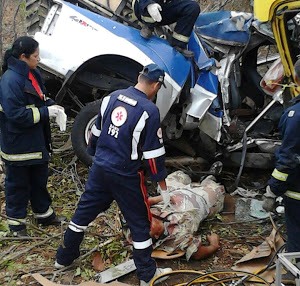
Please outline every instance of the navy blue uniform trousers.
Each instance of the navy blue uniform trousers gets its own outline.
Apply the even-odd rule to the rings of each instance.
[[[5,164],[6,171],[5,184],[6,206],[6,213],[8,217],[19,219],[26,219],[28,203],[30,200],[32,211],[35,213],[46,213],[51,204],[51,198],[47,190],[48,170],[48,163],[44,164],[42,164],[19,166]],[[9,224],[10,229],[13,231],[17,231],[25,228],[25,225],[19,224],[17,225]]]
[[[290,198],[285,196],[284,198],[285,212],[285,216],[287,235],[287,251],[290,252],[300,252],[300,214],[299,216],[300,210],[300,201],[295,199]]]
[[[145,22],[149,27],[153,27],[157,25],[161,26],[164,25],[168,25],[177,22],[174,31],[177,34],[189,38],[192,32],[195,23],[200,12],[200,8],[199,4],[195,1],[189,0],[176,0],[172,1],[168,1],[165,3],[161,3],[158,1],[162,8],[161,14],[162,18],[162,22],[149,23]],[[177,46],[185,48],[188,41],[178,39],[173,36],[171,45]],[[150,17],[146,8],[146,12],[143,16]],[[140,16],[138,14],[137,17],[141,20]],[[135,5],[138,5],[137,1]]]
[[[96,218],[98,214],[108,209],[115,199],[126,221],[131,232],[133,242],[143,242],[151,239],[149,232],[150,232],[151,217],[149,207],[147,203],[147,194],[144,182],[144,177],[141,172],[135,176],[124,176],[109,172],[94,163],[90,170],[84,193],[82,194],[76,210],[70,224],[74,223],[84,229]],[[57,256],[57,263],[64,265],[68,265],[79,256],[79,248],[84,236],[82,231],[74,231],[69,228],[65,231],[64,241],[64,245],[58,249]],[[140,280],[149,281],[153,277],[156,270],[156,261],[151,257],[152,249],[152,245],[142,249],[133,248],[133,257],[137,270],[137,275]]]

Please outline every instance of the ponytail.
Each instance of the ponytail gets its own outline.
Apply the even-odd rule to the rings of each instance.
[[[8,66],[7,62],[8,58],[12,56],[13,53],[12,48],[7,50],[6,51],[4,55],[2,67],[2,74],[7,70]]]

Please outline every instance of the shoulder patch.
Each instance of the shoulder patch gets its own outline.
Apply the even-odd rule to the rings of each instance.
[[[136,106],[137,102],[137,101],[128,97],[124,95],[120,94],[118,97],[118,101],[119,100],[132,106]]]
[[[293,117],[295,113],[295,111],[294,110],[290,110],[288,114],[288,117]]]

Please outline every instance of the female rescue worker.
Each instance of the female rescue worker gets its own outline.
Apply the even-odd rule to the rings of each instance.
[[[2,71],[3,73],[0,84],[0,99],[1,157],[5,163],[6,173],[5,183],[6,213],[9,218],[8,223],[12,234],[16,236],[27,236],[26,226],[21,222],[26,219],[28,202],[30,201],[32,210],[37,222],[43,225],[58,225],[63,218],[56,215],[51,207],[51,199],[47,190],[48,166],[51,150],[51,138],[49,118],[57,116],[59,111],[62,107],[54,105],[54,101],[45,97],[45,91],[40,74],[36,68],[39,62],[39,53],[38,42],[30,37],[24,36],[18,38],[13,44],[11,49],[7,50],[4,56]]]

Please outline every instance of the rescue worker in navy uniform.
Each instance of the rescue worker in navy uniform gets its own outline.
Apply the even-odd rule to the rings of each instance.
[[[151,37],[153,29],[157,25],[162,26],[171,24],[177,22],[173,32],[171,45],[186,57],[193,57],[193,52],[186,49],[195,23],[200,12],[200,4],[193,0],[136,0],[133,4],[133,9],[136,16],[143,24],[140,34],[143,37],[147,39]]]
[[[292,106],[286,109],[281,118],[279,124],[279,129],[282,136],[282,143],[276,153],[276,159],[275,168],[268,183],[269,186],[266,191],[263,206],[268,212],[273,210],[275,198],[279,196],[283,196],[284,207],[285,211],[285,216],[287,235],[287,252],[300,252],[300,183],[299,179],[300,175],[300,137],[297,131],[300,127],[300,97],[299,95],[292,100]],[[300,86],[300,59],[298,59],[294,66],[296,84]],[[297,264],[300,269],[300,263],[298,260]]]
[[[155,261],[151,258],[152,246],[152,240],[150,234],[151,215],[147,198],[147,192],[144,181],[144,175],[141,170],[142,158],[146,161],[151,179],[157,182],[165,205],[169,205],[170,197],[165,180],[167,173],[164,165],[165,153],[160,125],[160,116],[158,108],[151,100],[157,93],[164,81],[164,71],[155,64],[151,64],[144,67],[138,78],[138,82],[135,86],[122,90],[118,90],[103,98],[98,116],[95,124],[92,128],[92,134],[88,146],[88,151],[94,158],[85,189],[82,195],[74,215],[64,235],[64,242],[58,249],[56,257],[55,267],[59,268],[70,265],[80,255],[79,248],[84,236],[84,232],[90,222],[94,220],[100,212],[107,210],[115,199],[131,231],[133,240],[133,257],[137,270],[137,275],[140,280],[140,285],[149,285],[149,281],[155,276],[170,270],[170,268],[157,268]]]
[[[59,224],[63,217],[57,217],[54,211],[51,207],[51,198],[47,190],[48,166],[51,150],[51,138],[49,118],[57,116],[60,106],[54,105],[54,101],[45,97],[46,92],[39,72],[36,68],[39,61],[39,53],[38,42],[30,37],[24,36],[17,39],[13,44],[12,48],[6,51],[3,62],[2,71],[3,73],[0,84],[0,102],[1,156],[5,164],[6,173],[5,182],[6,214],[10,219],[8,221],[9,227],[13,235],[18,236],[28,236],[26,226],[20,222],[26,219],[28,203],[30,201],[32,210],[37,222],[43,225],[55,225]]]

